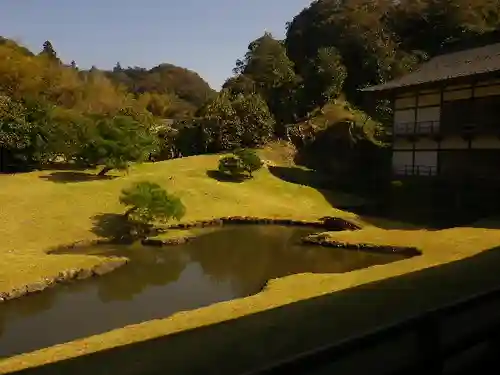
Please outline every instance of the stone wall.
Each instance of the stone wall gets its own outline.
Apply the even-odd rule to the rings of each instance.
[[[53,277],[47,277],[37,282],[25,285],[25,286],[13,289],[8,292],[0,292],[0,303],[9,300],[21,297],[27,295],[40,292],[55,285],[72,282],[77,280],[81,280],[96,276],[100,276],[110,272],[126,264],[129,260],[120,258],[110,259],[89,269],[81,268],[76,268],[63,271]]]
[[[386,245],[379,245],[364,243],[350,243],[333,240],[321,235],[311,235],[302,239],[303,244],[310,244],[323,246],[327,247],[338,248],[349,250],[363,251],[387,254],[395,254],[409,256],[413,256],[422,255],[422,253],[417,247],[405,247]]]

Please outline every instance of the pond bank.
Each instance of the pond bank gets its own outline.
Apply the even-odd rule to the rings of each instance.
[[[359,230],[361,227],[351,222],[341,218],[326,216],[316,220],[301,220],[277,218],[271,218],[248,216],[231,216],[227,217],[223,217],[207,220],[202,220],[184,223],[169,225],[164,228],[167,229],[186,229],[200,227],[205,227],[228,224],[260,224],[283,225],[310,226],[333,231],[338,230]]]
[[[230,216],[206,220],[201,220],[183,223],[168,225],[162,228],[162,232],[171,229],[181,229],[204,228],[227,225],[252,224],[284,225],[291,226],[308,226],[332,231],[349,230],[357,230],[362,228],[355,224],[341,218],[329,217],[324,217],[317,220],[305,220],[274,218],[266,218],[250,216]],[[58,284],[66,283],[102,275],[110,272],[126,264],[129,260],[126,258],[113,258],[106,259],[101,263],[89,268],[73,268],[60,272],[54,276],[48,276],[36,282],[27,284],[13,289],[6,292],[0,292],[0,303],[6,301],[41,292],[46,289],[54,286]],[[55,249],[48,249],[48,254],[63,250],[64,251],[98,245],[114,244],[114,240],[104,239],[98,239],[87,241],[78,241],[68,245],[59,246]],[[166,239],[155,239],[153,238],[142,240],[142,244],[146,246],[156,246],[177,245],[184,244],[196,236],[192,234]]]
[[[337,275],[327,274],[303,274],[272,280],[262,293],[245,298],[223,302],[200,309],[178,313],[166,318],[128,326],[117,330],[14,357],[0,361],[0,373],[9,373],[24,370],[23,374],[43,375],[68,373],[80,375],[103,371],[132,375],[145,373],[214,374],[244,373],[256,363],[272,362],[332,341],[339,341],[375,328],[475,293],[498,284],[500,252],[491,248],[499,245],[498,231],[459,228],[439,232],[405,231],[398,237],[423,249],[423,256]],[[338,232],[334,235],[359,237],[365,242],[375,242],[374,236],[378,238],[379,231],[359,231],[355,232]],[[450,247],[443,247],[443,243],[455,238],[462,233],[462,238]],[[193,347],[205,349],[196,352],[196,361],[193,360]],[[386,236],[378,240],[398,244]]]
[[[270,280],[278,280],[288,276],[307,273],[318,274],[344,274],[352,271],[399,261],[407,258],[397,254],[376,254],[358,251],[335,250],[302,244],[300,239],[323,229],[304,226],[293,226],[248,224],[244,225],[226,225],[215,229],[207,228],[196,230],[198,236],[189,243],[169,248],[147,248],[136,242],[130,245],[100,245],[66,251],[103,257],[125,257],[130,260],[126,267],[122,267],[104,277],[93,278],[63,285],[32,296],[5,303],[0,310],[0,357],[24,353],[153,319],[165,318],[182,311],[186,312],[216,303],[243,298],[260,293],[269,287]],[[21,332],[30,332],[29,336],[18,334]]]
[[[124,258],[114,258],[112,259],[108,259],[90,268],[72,268],[61,272],[57,275],[52,277],[46,277],[39,281],[34,283],[27,284],[23,287],[15,288],[7,292],[0,292],[0,303],[6,301],[15,299],[32,294],[41,292],[57,285],[72,282],[78,280],[82,280],[103,275],[108,273],[128,263],[128,259]],[[91,243],[95,243],[99,241],[88,242]],[[71,245],[68,248],[75,246]]]
[[[422,255],[422,251],[415,247],[411,246],[380,245],[368,243],[352,243],[339,241],[329,238],[328,235],[319,233],[307,236],[302,239],[302,243],[312,245],[317,245],[326,247],[335,248],[358,251],[364,251],[383,254],[398,254],[408,256],[417,256]]]
[[[361,229],[361,227],[349,221],[335,217],[323,217],[317,220],[304,220],[277,218],[268,218],[249,216],[231,216],[205,220],[201,220],[183,223],[168,225],[160,229],[163,233],[169,230],[176,229],[183,229],[206,228],[228,225],[248,225],[252,224],[269,225],[296,226],[319,228],[331,231],[340,231],[347,230],[352,231]],[[165,239],[155,238],[149,238],[142,240],[142,244],[146,246],[166,246],[183,244],[193,239],[196,235],[190,234]]]

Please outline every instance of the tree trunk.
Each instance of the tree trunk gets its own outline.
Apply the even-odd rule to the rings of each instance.
[[[131,214],[138,209],[135,206],[130,208],[124,213],[124,217],[128,220],[130,215]]]
[[[104,167],[98,174],[98,176],[105,176],[107,172],[111,171],[114,168],[108,167]]]

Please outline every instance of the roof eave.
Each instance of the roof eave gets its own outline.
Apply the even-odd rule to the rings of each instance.
[[[381,98],[385,98],[389,97],[393,95],[395,91],[398,91],[399,87],[392,87],[378,88],[374,86],[375,87],[369,87],[362,89],[358,90],[361,92],[365,95],[370,96],[377,96]]]
[[[382,95],[386,96],[398,91],[404,91],[411,90],[420,89],[428,87],[441,86],[444,84],[466,82],[474,81],[480,79],[496,78],[500,78],[500,69],[487,72],[483,72],[474,74],[461,76],[445,79],[416,83],[417,84],[387,86],[387,84],[371,86],[358,90],[367,94],[373,94]]]

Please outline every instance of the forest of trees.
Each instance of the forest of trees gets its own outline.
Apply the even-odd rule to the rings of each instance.
[[[215,91],[195,72],[169,64],[161,64],[149,70],[138,67],[134,67],[122,68],[118,62],[113,70],[104,74],[114,83],[125,87],[127,92],[132,94],[154,115],[161,118],[181,119],[186,118],[191,118],[199,107],[215,95]]]
[[[220,92],[216,92],[194,72],[167,63],[148,70],[138,67],[122,68],[118,62],[113,71],[102,71],[94,67],[87,71],[78,69],[76,62],[62,62],[49,40],[44,44],[40,53],[34,53],[8,39],[0,39],[0,151],[13,167],[41,166],[58,158],[79,162],[87,166],[121,167],[129,161],[154,160],[211,152],[218,152],[241,147],[258,147],[274,139],[284,139],[294,142],[307,163],[343,174],[363,173],[367,163],[383,163],[385,133],[384,126],[391,112],[384,102],[367,104],[358,89],[370,85],[384,82],[407,72],[426,59],[457,43],[473,45],[478,37],[500,29],[500,0],[399,0],[317,0],[288,23],[285,40],[278,40],[267,33],[250,43],[246,54],[236,62],[233,76],[228,78]],[[324,166],[313,161],[327,159],[332,161]]]

